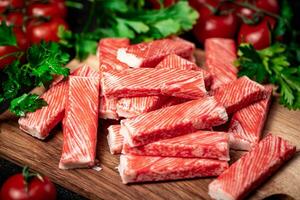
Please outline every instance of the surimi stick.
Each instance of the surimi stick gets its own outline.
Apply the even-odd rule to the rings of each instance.
[[[118,99],[113,97],[109,97],[101,96],[100,99],[99,113],[99,117],[103,119],[112,119],[116,120],[119,119],[119,116],[117,112],[117,107]]]
[[[213,91],[213,95],[219,103],[220,102],[225,107],[228,114],[234,113],[235,112],[253,103],[262,99],[266,98],[268,92],[267,91],[264,86],[261,85],[251,80],[248,77],[244,76],[240,78]]]
[[[217,176],[221,173],[228,168],[228,163],[225,161],[214,160],[210,159],[188,158],[162,157],[141,156],[127,155],[120,155],[120,163],[118,168],[122,181],[124,184],[136,182],[157,181],[172,180],[192,178],[199,177],[210,177]]]
[[[230,135],[230,148],[234,149],[243,150],[249,150],[259,142],[266,119],[268,112],[271,100],[272,92],[272,87],[267,85],[266,89],[268,93],[266,99],[261,100],[246,107],[240,110],[233,114],[232,118],[229,125],[228,131]]]
[[[122,48],[118,49],[117,55],[117,59],[133,68],[144,68],[142,67],[152,68],[154,67],[169,54],[176,54],[184,58],[190,58],[194,52],[195,46],[193,43],[188,42],[181,39],[173,39],[165,38],[167,39],[156,40],[149,42],[145,42],[133,45],[126,48]]]
[[[159,95],[158,96],[136,97],[122,98],[118,101],[117,108],[117,112],[119,116],[127,118],[136,116],[145,113],[161,108],[167,102],[167,97]],[[198,70],[203,72],[204,80],[206,86],[210,84],[211,78],[210,74],[204,70],[200,68],[194,63],[179,56],[175,54],[170,54],[163,59],[155,68],[158,69],[162,68],[167,69],[171,69],[194,70]],[[184,82],[179,83],[179,86],[176,81],[175,84],[171,86],[167,87],[168,88],[173,87],[173,90],[168,93],[176,92],[177,88],[183,86],[190,86]],[[198,93],[199,86],[195,83],[191,86],[197,87],[193,90],[189,89],[191,94],[194,91],[196,91],[195,95],[189,95],[193,98],[197,97]],[[200,87],[204,89],[203,82],[200,79]],[[179,95],[184,94],[189,94],[180,90]],[[184,81],[189,81],[189,79]]]
[[[123,142],[124,138],[123,137],[120,133],[120,130],[121,126],[119,125],[112,125],[108,127],[108,133],[107,138],[108,144],[110,151],[111,154],[120,154],[122,150],[123,146]]]
[[[91,167],[95,164],[95,160],[97,137],[99,102],[99,86],[100,88],[99,78],[75,77],[71,76],[69,80],[69,88],[66,112],[63,125],[63,133],[64,137],[62,154],[59,165],[59,169],[69,169],[78,168]]]
[[[40,96],[49,104],[32,113],[28,113],[25,117],[21,117],[18,122],[20,129],[29,134],[40,139],[45,139],[49,134],[52,129],[63,119],[65,110],[66,100],[68,92],[68,81],[63,81],[60,77],[58,82],[57,80],[51,88],[42,95]],[[99,77],[99,73],[86,66],[78,68],[74,71],[72,75],[76,76],[80,76]]]
[[[295,154],[296,147],[292,145],[288,142],[279,137],[269,134],[256,146],[252,150],[230,166],[230,168],[223,173],[215,180],[209,184],[209,194],[213,199],[220,200],[241,200],[245,198],[251,191],[257,187],[263,182],[270,176],[281,166]]]
[[[155,142],[138,147],[131,147],[124,141],[122,153],[125,154],[137,155],[152,156],[174,157],[197,158],[202,158],[223,160],[228,161],[229,159],[229,138],[228,133],[222,132],[198,131],[193,133],[192,133],[168,139],[166,139]]]
[[[228,117],[224,107],[219,104],[213,97],[208,97],[197,100],[194,100],[169,107],[163,108],[128,119],[121,120],[121,133],[131,147],[144,145],[156,141],[190,133],[195,131],[198,129],[205,129],[225,123],[228,119]]]
[[[210,38],[205,41],[205,65],[208,71],[212,76],[212,82],[211,89],[214,90],[220,87],[225,84],[229,83],[237,79],[237,74],[238,70],[233,64],[236,59],[236,50],[235,41],[231,39],[217,38]]]
[[[129,46],[131,41],[127,38],[104,38],[99,41],[98,47],[98,51],[99,64],[100,72],[104,71],[115,70],[123,70],[128,68],[130,67],[126,64],[121,62],[117,59],[117,52],[119,48],[123,48]]]
[[[167,102],[168,98],[169,97],[163,96],[147,96],[145,97],[137,97],[123,98],[119,99],[116,108],[117,106],[117,112],[120,117],[128,118],[137,116],[138,115],[152,111],[160,108]]]
[[[206,87],[209,87],[211,83],[212,79],[212,78],[211,74],[202,68],[199,67],[194,63],[175,54],[171,54],[167,56],[155,67],[156,69],[163,68],[174,69],[193,70],[197,70],[203,72],[204,80],[205,78],[205,83]]]
[[[197,85],[200,81],[203,87],[199,87],[197,91],[199,96],[206,96],[206,90],[204,86],[204,82],[203,73],[200,71],[190,70],[168,69],[138,68],[140,69],[130,69],[124,70],[120,72],[115,71],[103,72],[101,82],[102,80],[102,96],[119,98],[124,97],[154,96],[155,95],[171,95],[166,86],[171,83],[174,84],[177,82],[185,81],[193,78],[197,78]],[[180,94],[180,97],[184,97],[184,92]],[[185,97],[189,99],[189,96]]]

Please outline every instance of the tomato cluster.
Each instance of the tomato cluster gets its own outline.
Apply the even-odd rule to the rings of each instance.
[[[41,0],[0,0],[0,23],[5,23],[8,25],[13,25],[13,29],[16,36],[18,46],[0,46],[0,57],[3,57],[5,55],[20,51],[25,51],[31,44],[38,43],[42,40],[49,41],[58,41],[57,31],[59,26],[63,26],[66,28],[68,27],[65,19],[67,11],[66,7],[63,0],[47,0],[49,1]],[[5,56],[5,58],[0,59],[0,69],[13,61],[16,58],[12,55],[10,56]]]
[[[237,3],[227,2],[221,2],[221,0],[189,0],[190,5],[196,9],[199,13],[200,17],[196,25],[194,26],[193,33],[199,42],[204,43],[205,39],[213,37],[217,37],[237,39],[238,43],[246,42],[248,43],[252,43],[256,49],[262,49],[268,47],[271,43],[271,30],[276,26],[276,19],[266,14],[266,12],[273,14],[278,14],[280,10],[277,0],[236,0]],[[239,3],[247,3],[250,7],[241,6]]]

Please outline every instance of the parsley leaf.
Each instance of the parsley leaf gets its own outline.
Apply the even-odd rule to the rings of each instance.
[[[15,34],[13,32],[13,26],[7,26],[6,23],[0,23],[0,46],[17,46],[17,43]]]
[[[20,117],[21,117],[25,116],[27,112],[33,112],[43,107],[43,106],[47,106],[47,105],[46,101],[45,101],[37,95],[35,94],[23,94],[23,95],[11,101],[9,109],[11,112]]]
[[[28,50],[27,58],[28,62],[28,64],[31,68],[32,70],[32,74],[35,76],[36,80],[36,85],[38,85],[42,84],[46,87],[53,79],[52,75],[62,75],[66,77],[69,75],[69,69],[63,67],[63,65],[67,63],[69,59],[69,54],[66,53],[61,50],[59,45],[60,44],[51,42],[47,43],[45,42],[39,43],[41,44],[31,46]]]
[[[300,109],[300,79],[299,66],[295,65],[293,59],[298,52],[286,45],[281,43],[276,43],[265,49],[261,50],[255,50],[251,44],[240,44],[238,52],[238,58],[235,62],[235,65],[240,67],[239,73],[239,77],[245,75],[254,80],[261,83],[265,83],[265,82],[274,84],[278,86],[278,91],[280,95],[280,103],[290,109]]]
[[[63,67],[69,60],[69,55],[62,50],[58,43],[48,42],[50,43],[42,42],[42,43],[33,45],[28,49],[26,53],[27,63],[22,64],[19,60],[14,61],[13,63],[5,67],[0,75],[1,80],[0,85],[0,107],[6,107],[0,110],[2,111],[8,108],[13,112],[19,116],[23,115],[27,112],[31,112],[41,107],[41,105],[45,105],[38,98],[31,95],[24,95],[20,97],[20,95],[28,92],[37,86],[42,85],[46,87],[50,84],[53,79],[53,75],[61,75],[65,76],[65,77],[69,75],[69,69]]]
[[[167,8],[162,8],[158,10],[150,10],[145,7],[145,1],[141,0],[129,0],[125,1],[115,0],[109,1],[96,1],[92,2],[91,8],[97,10],[90,13],[95,13],[95,16],[91,17],[89,15],[89,19],[93,19],[93,23],[88,22],[84,24],[92,24],[94,28],[89,27],[89,28],[84,27],[83,32],[79,33],[74,33],[62,29],[59,30],[60,44],[61,44],[69,48],[75,48],[76,54],[76,58],[83,60],[90,54],[95,54],[99,39],[107,37],[125,37],[130,38],[132,43],[134,43],[167,37],[174,34],[180,34],[191,29],[196,22],[199,14],[191,7],[190,7],[187,1],[180,1]]]
[[[281,16],[278,21],[276,27],[274,31],[275,36],[282,36],[286,33],[288,29],[291,29],[291,22],[293,17],[293,13],[292,8],[288,0],[282,0],[280,9],[281,11],[280,16]]]

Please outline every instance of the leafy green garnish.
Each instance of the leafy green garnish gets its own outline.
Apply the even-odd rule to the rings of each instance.
[[[294,61],[294,56],[295,58],[297,53],[296,49],[299,51],[300,47],[291,49],[287,45],[280,43],[276,43],[271,46],[265,49],[261,50],[255,50],[251,44],[241,44],[239,48],[238,54],[239,58],[236,60],[235,64],[240,67],[239,76],[245,75],[254,80],[260,83],[265,83],[265,82],[274,84],[278,86],[278,90],[280,94],[280,103],[289,108],[290,109],[300,109],[300,65],[295,65],[297,62]]]
[[[25,116],[27,112],[33,112],[43,107],[43,106],[47,106],[47,102],[35,94],[23,94],[23,95],[11,101],[10,105],[9,110],[17,116],[21,117]]]
[[[0,46],[16,46],[17,44],[16,38],[14,33],[13,32],[13,26],[7,26],[6,23],[0,23]]]
[[[29,111],[33,111],[43,105],[40,100],[31,95],[18,97],[22,94],[28,92],[35,87],[42,85],[46,87],[50,84],[53,79],[53,75],[62,75],[66,77],[69,75],[69,69],[63,67],[69,60],[69,54],[65,53],[61,48],[58,43],[48,42],[50,43],[42,42],[40,44],[36,44],[32,46],[28,49],[26,53],[27,63],[23,64],[17,60],[11,64],[5,67],[1,74],[0,93],[0,103],[11,102],[9,109],[18,115],[22,115]],[[36,105],[32,104],[36,103]]]
[[[162,8],[158,10],[150,10],[145,8],[145,1],[140,0],[138,1],[123,0],[125,1],[115,0],[109,1],[96,1],[91,6],[91,13],[95,15],[91,18],[96,22],[93,25],[97,28],[91,29],[88,27],[84,27],[83,32],[79,33],[72,33],[72,32],[60,29],[59,34],[61,41],[60,43],[70,48],[75,48],[77,58],[81,60],[85,59],[90,54],[95,54],[97,45],[99,39],[107,37],[125,37],[130,38],[133,43],[134,43],[167,37],[174,34],[179,34],[192,28],[198,18],[198,14],[194,9],[190,7],[187,1],[180,1],[167,8]],[[87,25],[92,24],[87,21]]]
[[[275,37],[279,36],[283,36],[288,30],[289,29],[291,29],[291,22],[293,17],[293,13],[292,8],[288,0],[282,0],[281,2],[281,6],[280,17],[277,23],[276,27],[274,31]]]
[[[53,79],[52,75],[62,75],[66,78],[69,74],[69,69],[63,67],[69,60],[69,54],[61,50],[59,44],[51,42],[50,43],[42,42],[38,45],[34,45],[29,48],[27,53],[27,57],[28,63],[25,68],[31,68],[33,76],[35,76],[37,85],[44,84],[42,85],[47,86]]]

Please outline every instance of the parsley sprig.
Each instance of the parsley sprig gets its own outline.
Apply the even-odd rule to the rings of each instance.
[[[74,48],[76,52],[76,57],[83,61],[89,54],[95,54],[99,39],[107,37],[127,37],[134,43],[163,38],[175,34],[179,34],[192,28],[198,18],[198,14],[194,9],[190,7],[187,1],[180,1],[167,8],[162,8],[158,10],[147,9],[145,0],[123,0],[125,1],[115,0],[106,1],[100,0],[91,2],[89,16],[85,25],[80,33],[74,33],[60,28],[59,34],[62,44],[70,48]]]
[[[17,52],[18,56],[14,62],[3,69],[0,73],[0,113],[9,108],[9,110],[18,116],[24,116],[28,112],[32,112],[48,104],[45,101],[34,94],[28,94],[28,92],[37,86],[43,86],[48,87],[52,81],[54,75],[62,75],[66,78],[69,74],[69,69],[63,67],[69,60],[69,54],[62,50],[60,45],[58,43],[48,42],[50,43],[42,42],[39,44],[34,44],[25,52]],[[15,36],[12,31],[12,26],[8,26],[3,23],[0,27],[0,45],[4,46],[17,46]],[[21,61],[23,56],[27,59],[25,63]]]
[[[278,91],[280,95],[280,103],[286,107],[290,109],[300,109],[300,59],[299,55],[300,51],[300,46],[290,47],[284,44],[280,43],[276,43],[271,46],[265,49],[261,50],[255,50],[253,46],[249,44],[241,44],[239,48],[238,53],[239,58],[236,60],[235,64],[240,67],[239,76],[245,75],[256,81],[260,83],[270,83],[274,84],[278,87]]]

